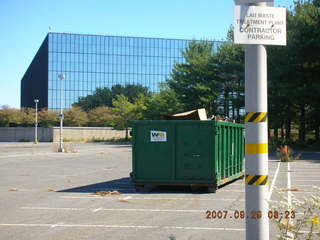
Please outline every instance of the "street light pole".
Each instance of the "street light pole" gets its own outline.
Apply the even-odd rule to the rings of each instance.
[[[37,105],[39,101],[39,99],[34,99],[35,105],[35,138],[34,143],[37,144],[38,142],[38,132],[37,134],[38,130],[37,132],[38,128],[37,130],[38,126],[38,118],[37,113],[38,109],[38,105]]]
[[[59,74],[58,77],[60,80],[60,112],[59,116],[60,120],[60,142],[58,152],[64,152],[63,143],[63,117],[64,119],[63,112],[63,80],[65,79],[65,75],[63,74]]]

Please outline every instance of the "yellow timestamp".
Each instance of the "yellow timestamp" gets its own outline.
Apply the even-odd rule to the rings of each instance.
[[[205,218],[208,219],[244,219],[248,218],[253,219],[260,219],[264,216],[263,215],[262,211],[258,210],[253,210],[248,213],[247,213],[243,210],[235,210],[231,211],[227,210],[208,210],[204,213],[206,214]],[[268,218],[271,219],[277,219],[282,218],[289,219],[293,219],[297,216],[296,215],[295,211],[288,211],[280,212],[275,210],[271,210],[266,213]]]

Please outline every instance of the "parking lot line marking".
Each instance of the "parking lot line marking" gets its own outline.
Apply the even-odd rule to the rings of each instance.
[[[188,230],[202,230],[223,231],[240,231],[242,232],[246,230],[243,228],[233,228],[203,227],[199,227],[177,226],[151,226],[153,225],[148,226],[148,225],[144,226],[134,225],[101,225],[79,224],[22,224],[16,224],[12,223],[8,224],[4,223],[0,223],[0,227],[46,227],[50,228],[54,227],[77,228],[127,228],[148,229],[167,229]]]
[[[308,163],[298,162],[294,162],[291,164],[295,166],[296,165],[315,165],[315,163]]]
[[[291,175],[290,168],[290,164],[288,161],[287,166],[287,171],[288,169],[287,176],[287,189],[291,189]],[[288,206],[291,207],[292,200],[291,197],[291,192],[290,190],[287,192]]]
[[[304,180],[300,179],[302,180],[298,179],[299,180],[295,179],[294,180],[294,181],[299,182],[306,182],[304,181],[309,182],[319,182],[320,180],[320,179],[314,180],[316,179],[302,179]]]
[[[203,198],[152,198],[148,197],[138,198],[133,197],[130,199],[137,200],[180,200],[185,201],[183,200],[196,201],[235,201],[235,199],[219,199]],[[244,201],[244,199],[240,199],[239,201]]]
[[[175,229],[192,230],[209,230],[226,231],[245,231],[245,229],[243,228],[218,228],[202,227],[183,227],[169,226],[165,226],[160,228],[167,229]]]
[[[299,172],[301,173],[292,172],[290,173],[296,177],[303,177],[303,179],[314,178],[314,176],[309,177],[305,175],[307,174],[311,174],[309,175],[314,174],[316,175],[320,172],[318,171],[313,173],[307,172]]]
[[[301,190],[303,191],[297,191],[293,192],[295,193],[291,192],[291,195],[300,194],[307,194],[305,193],[312,194],[320,192],[318,191],[307,191]]]
[[[287,176],[287,189],[289,189],[289,191],[287,193],[287,197],[288,205],[290,209],[287,210],[291,210],[292,201],[291,196],[291,190],[290,192],[291,186],[291,175],[290,164],[288,161],[287,166],[287,171],[288,169]],[[287,234],[289,238],[293,239],[293,237],[294,237],[292,232],[288,231],[288,233]],[[291,221],[292,220],[289,220],[289,225]]]
[[[133,197],[129,200],[173,200],[192,201],[234,201],[237,199],[229,199],[223,198],[219,199],[209,198],[165,198],[153,197],[155,198],[147,197],[135,197],[131,196]],[[109,197],[111,198],[96,196],[97,197],[91,196],[60,196],[60,198],[79,199],[92,199],[111,200],[117,200],[120,198]],[[239,199],[241,200],[236,200],[239,201],[244,201],[244,199]]]
[[[298,184],[294,184],[294,186],[299,187],[317,187],[319,186],[311,185],[305,185],[307,184],[302,185]]]
[[[99,211],[103,209],[104,208],[99,207],[101,208],[98,208],[91,211],[94,212],[94,213]]]
[[[58,222],[60,223],[54,224],[51,226],[49,227],[51,228],[55,228],[55,227],[65,224],[62,222]]]
[[[85,210],[85,208],[62,208],[46,207],[21,207],[21,209],[28,210],[59,210],[74,211],[78,211]]]
[[[275,173],[273,177],[272,182],[270,187],[269,192],[268,200],[270,200],[272,195],[273,190],[278,174],[280,167],[280,163],[282,162],[278,162],[278,165]]]
[[[312,173],[317,173],[320,169],[320,168],[310,168],[306,169],[302,168],[293,168],[291,165],[291,172],[295,174],[299,174]]]
[[[116,211],[141,212],[173,212],[192,213],[202,213],[206,211],[204,208],[204,210],[200,210],[180,209],[133,209],[113,208],[105,208],[99,207],[101,208],[98,208],[91,210],[93,213],[95,213],[99,211]],[[21,209],[28,210],[56,210],[71,211],[75,211],[90,210],[89,208],[60,208],[40,207],[21,207]]]
[[[101,208],[100,211],[126,211],[133,212],[131,211],[142,212],[174,212],[191,213],[203,213],[207,211],[205,210],[193,210],[187,209],[189,210],[183,209],[179,210],[173,209],[126,209],[106,208]]]
[[[188,209],[145,209],[125,208],[107,208],[99,207],[101,208],[92,209],[91,212],[95,213],[99,211],[118,211],[137,212],[176,212],[187,213],[202,213],[206,212],[206,209],[201,210],[201,209],[196,210]],[[51,210],[60,211],[58,210],[67,211],[77,211],[90,210],[90,208],[60,208],[40,207],[21,207],[21,209],[28,210]]]
[[[244,190],[231,190],[219,189],[216,191],[221,192],[233,192],[244,193]]]

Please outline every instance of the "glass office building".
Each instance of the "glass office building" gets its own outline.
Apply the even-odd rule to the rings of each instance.
[[[159,91],[159,83],[164,82],[170,75],[175,63],[180,63],[184,62],[182,52],[188,45],[191,40],[150,38],[92,35],[61,33],[48,33],[45,39],[25,74],[21,82],[21,107],[34,107],[34,99],[40,99],[39,106],[45,108],[56,110],[60,108],[60,98],[63,97],[63,108],[68,108],[82,96],[86,96],[93,93],[97,88],[108,87],[118,84],[124,85],[131,84],[138,84],[148,87],[151,92],[155,92]],[[57,76],[62,73],[65,74],[65,78],[62,82]],[[216,48],[223,42],[213,42],[213,47]]]

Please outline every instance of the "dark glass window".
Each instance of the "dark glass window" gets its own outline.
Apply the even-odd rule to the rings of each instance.
[[[139,84],[148,87],[151,91],[155,92],[159,91],[159,83],[163,82],[168,78],[175,63],[183,63],[182,51],[188,46],[189,40],[163,39],[127,37],[87,35],[60,33],[49,33],[48,94],[48,108],[56,110],[60,109],[60,87],[64,87],[64,107],[69,108],[81,96],[85,96],[94,92],[97,87],[110,87],[116,84]],[[66,76],[62,85],[57,77],[61,72]],[[223,42],[214,42],[213,49],[216,50]]]

